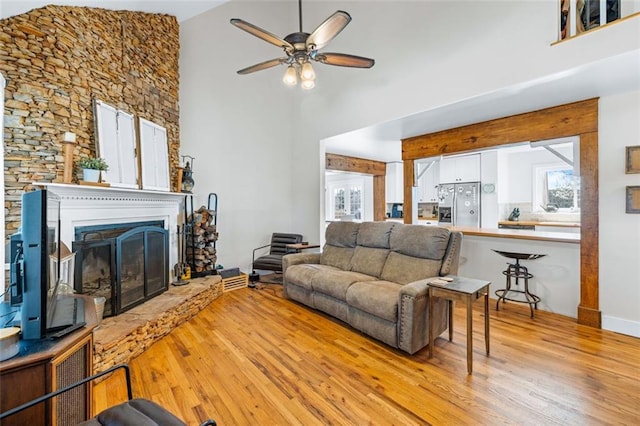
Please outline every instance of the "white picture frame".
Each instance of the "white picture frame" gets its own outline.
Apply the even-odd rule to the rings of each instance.
[[[147,190],[170,191],[169,155],[169,151],[166,128],[146,119],[139,118],[140,149],[141,159],[141,180],[142,188]]]
[[[118,109],[100,100],[94,99],[94,122],[96,138],[96,146],[97,156],[104,158],[109,168],[102,172],[103,181],[108,182],[112,187],[139,188],[138,179],[138,167],[137,162],[135,121],[133,115]]]

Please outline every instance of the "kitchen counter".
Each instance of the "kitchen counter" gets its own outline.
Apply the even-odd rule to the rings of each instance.
[[[570,222],[564,222],[542,221],[499,221],[498,224],[501,225],[514,225],[537,226],[548,226],[565,227],[578,228],[581,226],[580,223]]]
[[[447,227],[454,231],[459,231],[466,235],[515,239],[546,241],[554,242],[573,243],[580,243],[580,233],[548,232],[530,230],[508,229],[476,228],[469,227]]]

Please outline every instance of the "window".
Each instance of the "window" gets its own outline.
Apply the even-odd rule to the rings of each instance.
[[[565,165],[561,166],[541,166],[535,168],[534,189],[534,202],[533,211],[541,211],[545,207],[549,205],[555,206],[559,211],[572,212],[579,211],[580,207],[580,181],[579,177],[574,175],[573,169]]]
[[[363,198],[364,180],[361,178],[347,180],[328,182],[327,187],[328,198],[327,203],[327,220],[344,220],[348,219],[355,220],[363,220]]]

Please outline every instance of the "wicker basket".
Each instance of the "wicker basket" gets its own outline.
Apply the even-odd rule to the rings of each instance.
[[[223,286],[223,291],[225,292],[238,289],[248,287],[248,274],[241,273],[240,275],[223,279],[222,280]]]

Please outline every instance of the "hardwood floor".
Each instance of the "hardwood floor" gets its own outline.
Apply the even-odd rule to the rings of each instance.
[[[281,285],[266,285],[262,290],[242,289],[226,293],[193,319],[179,327],[131,362],[134,397],[145,397],[157,402],[192,425],[211,417],[221,425],[269,424],[274,425],[350,424],[403,425],[446,424],[591,425],[640,423],[640,339],[579,325],[572,319],[540,311],[531,320],[528,308],[512,303],[497,313],[491,304],[491,356],[484,354],[482,304],[477,302],[474,314],[474,375],[466,374],[465,313],[463,308],[455,308],[454,341],[449,343],[447,331],[436,340],[433,359],[427,360],[427,348],[411,356],[377,342],[330,318],[281,297]],[[94,387],[94,399],[97,412],[126,399],[126,388],[121,374],[116,374]]]

